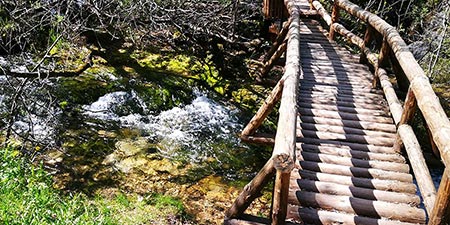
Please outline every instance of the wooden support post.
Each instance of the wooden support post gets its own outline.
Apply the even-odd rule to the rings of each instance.
[[[399,124],[409,124],[412,120],[414,116],[414,114],[417,108],[417,102],[414,93],[411,88],[410,88],[407,93],[407,95],[404,103],[403,110],[404,110],[400,121]]]
[[[331,17],[331,21],[329,34],[329,38],[330,40],[334,40],[335,38],[335,31],[332,25],[334,24],[332,23],[338,22],[339,18],[339,8],[335,1],[335,3],[333,5],[332,13]]]
[[[436,143],[434,141],[432,133],[430,129],[425,120],[424,118],[424,125],[427,131],[427,132],[433,153],[437,158],[440,158],[440,153],[438,148],[437,147]]]
[[[368,47],[369,48],[372,41],[373,41],[376,30],[370,25],[367,25],[367,26],[364,37],[364,43],[362,48]],[[362,64],[367,64],[368,62],[366,54],[362,50],[360,57],[360,61],[358,61]]]
[[[393,52],[391,52],[391,56],[390,56],[392,67],[393,70],[396,77],[398,88],[399,86],[399,89],[405,92],[407,91],[410,85],[410,83],[401,66],[398,61]]]
[[[249,136],[254,134],[256,130],[262,123],[267,116],[272,110],[275,105],[279,100],[281,98],[284,81],[284,78],[281,78],[280,80],[274,88],[271,93],[266,99],[255,115],[253,117],[247,125],[243,130],[241,134],[241,138]]]
[[[254,199],[255,199],[261,195],[261,191],[264,187],[271,179],[275,173],[275,170],[273,164],[273,160],[270,159],[265,165],[252,180],[250,183],[245,186],[243,190],[233,204],[231,208],[226,211],[225,216],[225,220],[236,218],[242,215]]]
[[[434,209],[431,215],[430,216],[429,225],[445,225],[450,223],[450,169],[448,166],[445,170],[441,180],[435,203],[433,209]]]
[[[383,67],[384,68],[388,66],[390,58],[391,50],[389,44],[386,39],[385,37],[383,40],[383,41],[379,56],[379,67]]]
[[[310,10],[313,10],[313,0],[309,0]]]
[[[388,66],[390,53],[391,51],[389,44],[384,37],[380,51],[380,53],[378,59],[378,67],[375,69],[377,70],[380,68],[385,68]],[[380,80],[378,76],[375,76],[372,83],[372,87],[375,88],[380,84]],[[377,74],[377,71],[375,71],[375,74]]]
[[[287,213],[288,198],[289,194],[290,171],[288,172],[281,170],[277,170],[276,175],[275,184],[273,192],[272,213],[271,217],[272,221],[272,225],[281,225],[285,224],[285,220]]]

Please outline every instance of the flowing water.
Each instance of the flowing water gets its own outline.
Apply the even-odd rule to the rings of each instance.
[[[208,98],[206,94],[199,91],[194,91],[195,98],[191,103],[154,114],[148,111],[145,103],[136,91],[132,90],[127,92],[121,91],[109,93],[101,97],[95,102],[89,105],[83,105],[83,114],[87,116],[105,121],[111,121],[118,122],[122,128],[138,129],[145,138],[150,142],[156,145],[160,153],[167,157],[180,160],[187,160],[194,163],[199,163],[211,157],[217,160],[222,160],[223,153],[230,150],[216,148],[218,143],[225,143],[230,149],[239,148],[240,144],[237,137],[237,133],[241,130],[242,125],[237,116],[238,111]],[[137,110],[124,114],[121,112],[121,108],[127,105]]]
[[[25,151],[41,158],[54,175],[55,187],[63,189],[103,195],[110,190],[119,190],[144,196],[154,193],[160,193],[180,198],[190,214],[195,215],[195,220],[204,224],[221,223],[224,211],[236,196],[243,184],[247,183],[261,167],[270,155],[270,150],[248,146],[240,142],[238,135],[244,124],[240,110],[228,103],[216,100],[212,94],[193,85],[186,89],[186,84],[179,82],[183,88],[175,87],[173,93],[144,79],[133,81],[133,85],[121,77],[99,76],[94,79],[90,78],[46,79],[33,81],[24,86],[23,98],[28,100],[19,105],[12,129],[14,134],[24,138]],[[4,91],[0,96],[0,109],[4,116],[9,112],[14,90],[23,80],[0,77],[1,84]],[[265,206],[268,200],[262,200],[259,207],[250,207],[256,210],[267,210]],[[3,117],[3,127],[8,119]]]

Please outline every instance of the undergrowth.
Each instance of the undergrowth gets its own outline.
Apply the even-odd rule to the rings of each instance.
[[[52,177],[42,167],[32,164],[29,159],[13,148],[0,148],[0,224],[97,224],[166,224],[175,221],[179,223],[186,218],[183,204],[179,200],[166,196],[155,194],[144,197],[126,194],[119,192],[110,197],[97,196],[92,199],[81,193],[64,194],[52,187]]]

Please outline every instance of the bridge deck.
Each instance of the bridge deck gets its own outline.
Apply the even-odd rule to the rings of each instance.
[[[372,89],[372,76],[368,67],[358,63],[359,58],[327,39],[326,33],[316,20],[302,19],[301,26],[300,44],[302,75],[298,96],[297,167],[291,174],[289,203],[287,220],[294,222],[301,222],[315,224],[392,224],[425,223],[426,218],[424,209],[418,208],[421,199],[416,195],[416,189],[410,169],[403,156],[393,151],[396,128],[390,115],[389,109],[381,91]]]

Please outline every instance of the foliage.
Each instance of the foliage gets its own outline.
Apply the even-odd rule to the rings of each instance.
[[[0,149],[0,224],[28,224],[32,225],[51,224],[146,224],[165,224],[176,221],[185,220],[187,216],[181,201],[171,197],[159,194],[151,194],[145,198],[134,195],[129,195],[119,192],[110,197],[99,197],[89,198],[82,194],[73,193],[63,194],[53,188],[51,176],[40,166],[36,166],[30,163],[28,159],[17,150],[9,147]]]
[[[0,151],[1,158],[0,171],[0,221],[4,224],[116,224],[112,218],[110,212],[99,209],[81,195],[77,194],[70,196],[62,196],[55,190],[51,186],[51,177],[43,170],[42,166],[36,167],[29,163],[20,155],[19,151],[9,148],[2,148]]]

